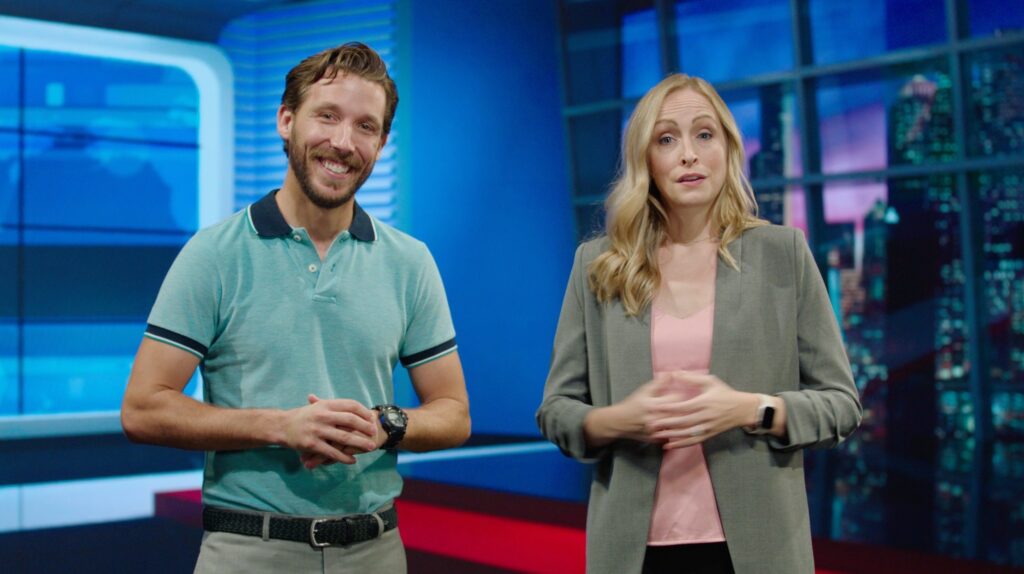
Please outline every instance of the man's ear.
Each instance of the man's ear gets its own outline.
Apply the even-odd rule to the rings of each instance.
[[[382,134],[379,145],[378,152],[377,150],[375,161],[379,160],[388,138],[388,134]]]
[[[290,140],[291,128],[294,118],[294,112],[282,104],[277,111],[277,130],[280,136],[286,141]]]

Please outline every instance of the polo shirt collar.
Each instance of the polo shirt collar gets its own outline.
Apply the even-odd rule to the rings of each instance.
[[[253,228],[261,238],[269,238],[285,236],[292,234],[292,227],[287,223],[276,202],[275,196],[279,190],[275,189],[253,204],[249,206],[248,215]],[[354,201],[354,208],[353,219],[348,232],[358,240],[368,242],[376,241],[376,233],[374,223],[368,214]]]
[[[361,207],[358,203],[353,200],[354,208],[353,219],[349,229],[350,234],[358,240],[366,242],[372,242],[376,240],[376,232],[374,223],[370,217]]]

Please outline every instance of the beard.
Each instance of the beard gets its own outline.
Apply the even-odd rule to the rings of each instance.
[[[354,161],[342,162],[343,158],[336,154],[324,153],[313,153],[307,159],[299,145],[294,145],[290,139],[287,144],[289,164],[305,196],[315,205],[323,209],[335,209],[349,202],[369,177],[371,171],[362,162]],[[313,162],[317,162],[319,157],[348,164],[350,169],[359,173],[358,179],[346,190],[337,196],[328,196],[319,192],[313,185],[310,176],[309,165]],[[344,159],[356,159],[349,157]]]

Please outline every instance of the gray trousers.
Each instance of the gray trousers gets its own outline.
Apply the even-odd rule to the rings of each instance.
[[[374,573],[405,574],[407,570],[405,551],[397,528],[385,533],[379,538],[342,547],[330,547],[316,549],[305,543],[279,540],[264,540],[258,537],[219,532],[205,532],[194,574],[304,573],[359,574]]]

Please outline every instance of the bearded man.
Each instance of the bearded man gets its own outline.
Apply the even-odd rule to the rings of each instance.
[[[136,441],[206,451],[203,491],[205,532],[195,572],[406,572],[406,565],[393,502],[403,486],[396,469],[397,447],[420,452],[463,444],[470,432],[468,400],[451,317],[438,269],[424,244],[366,214],[354,198],[385,146],[398,103],[397,89],[378,53],[360,43],[349,43],[306,58],[289,72],[276,121],[289,162],[282,186],[227,220],[198,232],[176,258],[154,303],[124,398],[121,422],[128,437]],[[421,405],[406,410],[394,405],[393,370],[399,361],[407,369]],[[196,401],[182,392],[198,366],[202,374],[204,402]]]

